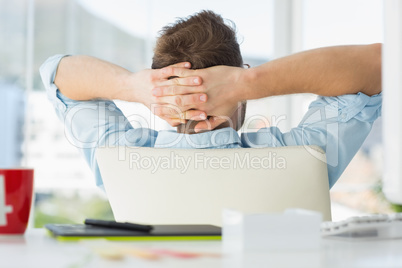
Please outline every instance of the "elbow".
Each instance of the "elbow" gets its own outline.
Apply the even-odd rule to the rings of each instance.
[[[374,43],[370,45],[369,45],[375,53],[377,53],[381,55],[382,45],[382,43]]]
[[[373,53],[374,65],[377,70],[381,75],[382,57],[382,44],[380,43],[376,43],[371,45],[372,53]]]
[[[379,81],[378,85],[378,87],[379,85],[377,94],[381,92],[382,90],[382,44],[380,43],[376,43],[378,44],[374,44],[374,47],[376,55],[376,73],[378,73]]]
[[[371,93],[373,94],[371,95],[378,94],[382,91],[382,44],[380,43],[377,43],[369,45],[372,57],[371,60],[372,66],[371,70],[372,74],[370,81],[371,83],[370,87],[373,89]]]

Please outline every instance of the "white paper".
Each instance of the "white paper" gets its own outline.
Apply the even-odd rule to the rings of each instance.
[[[287,210],[283,213],[245,214],[239,211],[225,209],[223,212],[223,233],[222,231],[223,248],[225,252],[253,252],[261,250],[316,250],[320,248],[320,225],[322,221],[322,215],[314,211],[308,211],[301,209],[293,209]]]

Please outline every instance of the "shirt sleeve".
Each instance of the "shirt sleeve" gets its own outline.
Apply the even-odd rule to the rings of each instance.
[[[131,124],[114,102],[109,100],[76,101],[68,98],[61,93],[54,82],[59,63],[65,55],[56,55],[47,59],[40,68],[41,77],[47,93],[48,98],[53,105],[58,117],[64,124],[66,136],[70,143],[76,147],[84,156],[95,177],[96,184],[102,188],[103,183],[95,156],[96,149],[103,146],[129,146],[148,147],[153,145],[158,132],[145,128],[138,128],[134,129]]]
[[[361,146],[371,130],[373,122],[381,115],[382,99],[382,93],[370,97],[362,93],[332,97],[319,97],[311,103],[307,112],[298,126],[283,134],[277,127],[264,128],[255,133],[248,133],[242,136],[242,142],[248,147],[271,147],[305,145],[319,145],[326,153],[326,158],[328,169],[329,184],[331,188],[341,175]]]

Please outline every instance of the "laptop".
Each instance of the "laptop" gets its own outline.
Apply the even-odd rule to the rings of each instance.
[[[97,149],[96,156],[107,195],[116,221],[124,221],[151,224],[203,224],[222,225],[222,212],[224,208],[239,210],[245,213],[279,213],[289,208],[301,208],[321,212],[325,221],[331,220],[329,189],[327,167],[323,150],[317,146],[289,146],[291,147],[224,149],[170,149],[162,148],[110,147]]]

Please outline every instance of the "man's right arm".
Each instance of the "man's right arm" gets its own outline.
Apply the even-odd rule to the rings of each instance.
[[[327,47],[310,50],[298,53],[272,61],[250,70],[251,75],[248,79],[250,82],[250,86],[245,96],[248,99],[255,99],[268,96],[281,95],[292,93],[312,93],[323,96],[336,96],[361,92],[369,96],[377,94],[381,92],[381,44],[373,44],[371,45],[358,45]]]

